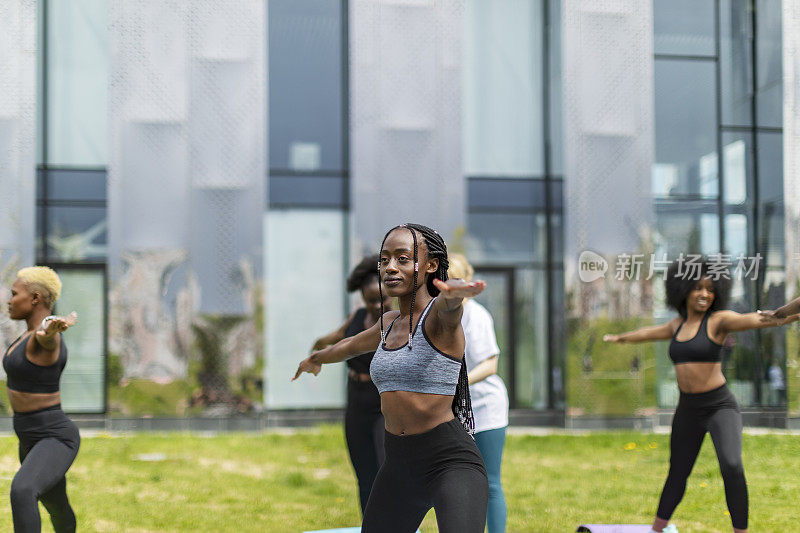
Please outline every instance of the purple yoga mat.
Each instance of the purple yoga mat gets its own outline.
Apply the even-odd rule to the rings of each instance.
[[[652,529],[650,525],[601,524],[586,524],[578,527],[577,532],[596,533],[648,533]]]

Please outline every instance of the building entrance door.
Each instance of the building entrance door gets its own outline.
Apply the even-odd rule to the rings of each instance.
[[[494,319],[495,332],[500,350],[500,355],[498,365],[498,373],[506,384],[511,409],[516,407],[515,383],[516,349],[517,344],[516,331],[516,318],[514,302],[515,288],[513,267],[475,267],[474,279],[481,279],[487,282],[487,287],[475,300],[486,308]]]

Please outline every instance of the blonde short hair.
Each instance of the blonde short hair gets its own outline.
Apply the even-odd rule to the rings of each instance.
[[[29,292],[39,292],[44,303],[50,310],[61,295],[62,283],[57,273],[51,268],[43,266],[34,266],[24,268],[18,271],[17,276],[26,286]]]
[[[469,263],[464,255],[457,253],[449,254],[449,263],[448,276],[451,278],[458,278],[463,279],[466,281],[471,281],[474,274],[474,269]]]

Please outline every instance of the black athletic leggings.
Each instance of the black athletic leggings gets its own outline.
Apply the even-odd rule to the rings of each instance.
[[[717,455],[724,483],[727,504],[734,528],[746,529],[748,525],[748,494],[741,456],[742,444],[742,419],[737,402],[725,384],[724,385],[711,391],[697,394],[688,394],[681,392],[679,402],[672,423],[670,469],[660,500],[657,516],[668,521],[685,492],[687,478],[690,474],[706,433],[710,433]]]
[[[348,378],[348,396],[345,417],[345,433],[350,459],[358,480],[359,492],[362,515],[366,507],[372,487],[380,467],[384,460],[384,438],[385,428],[384,418],[381,412],[380,396],[376,387],[372,381],[359,382]]]
[[[488,498],[488,482],[484,463],[475,443],[458,420],[454,419],[419,435],[398,436],[385,432],[386,458],[375,481],[364,516],[361,533],[414,533],[431,507],[435,509],[439,533],[484,533]]]
[[[65,475],[78,453],[80,437],[76,426],[57,405],[43,410],[30,413],[14,414],[13,421],[14,429],[19,438],[19,455],[21,466],[11,484],[11,504],[15,532],[41,532],[41,522],[37,500],[40,500],[50,515],[54,530],[58,533],[76,531],[76,519],[67,497]]]

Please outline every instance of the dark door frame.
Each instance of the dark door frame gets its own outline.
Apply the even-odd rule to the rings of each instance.
[[[508,392],[510,408],[517,408],[517,403],[515,390],[516,374],[516,366],[517,322],[515,299],[516,292],[515,287],[515,280],[516,268],[512,266],[490,265],[473,265],[477,278],[480,278],[480,273],[490,273],[503,275],[506,280],[506,312],[508,317],[507,334],[508,341],[507,352],[505,356],[509,362],[509,378],[506,384]]]
[[[47,262],[43,264],[57,271],[76,271],[80,270],[87,271],[98,271],[102,273],[103,283],[103,368],[103,403],[102,410],[97,412],[91,411],[82,411],[75,414],[100,415],[106,415],[108,410],[108,319],[109,304],[108,303],[108,271],[106,263],[77,263],[55,262]]]

